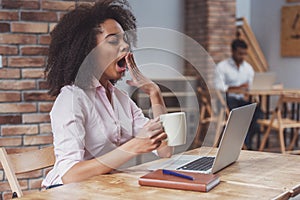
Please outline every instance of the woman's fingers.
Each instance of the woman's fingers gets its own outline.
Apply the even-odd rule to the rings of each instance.
[[[154,141],[161,141],[167,139],[167,134],[164,132],[162,132],[158,134],[154,137],[151,139],[154,139]]]
[[[132,76],[133,80],[142,84],[147,81],[147,80],[140,71],[137,66],[134,60],[133,55],[132,53],[128,53],[125,58],[126,60],[127,65],[131,76]]]
[[[151,139],[157,135],[163,132],[164,130],[162,125],[158,117],[157,118],[149,120],[144,126],[141,131],[138,135],[137,137],[142,138],[146,138]]]
[[[127,62],[127,66],[129,70],[129,72],[130,74],[133,79],[135,78],[135,75],[133,69],[133,64],[131,60],[130,59],[130,54],[128,54],[125,56],[126,64]]]
[[[133,58],[133,57],[132,53],[128,53],[125,58],[127,65],[132,76],[133,74],[134,78],[136,76],[139,74],[139,71],[137,67]]]

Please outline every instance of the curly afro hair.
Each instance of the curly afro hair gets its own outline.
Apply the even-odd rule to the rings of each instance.
[[[57,96],[63,86],[73,84],[81,64],[92,49],[97,46],[96,36],[100,33],[97,27],[107,19],[114,19],[121,25],[124,31],[130,31],[131,33],[129,37],[130,45],[135,45],[136,39],[136,19],[132,13],[129,5],[126,0],[102,0],[95,3],[83,3],[63,16],[63,17],[53,30],[51,33],[51,41],[45,73],[47,78],[47,82],[49,89],[49,94],[53,96]]]

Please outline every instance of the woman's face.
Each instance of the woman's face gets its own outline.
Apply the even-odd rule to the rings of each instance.
[[[129,50],[129,44],[124,40],[125,36],[124,31],[121,26],[118,22],[112,19],[107,19],[100,25],[101,33],[97,35],[97,40],[98,46],[97,46],[99,54],[99,65],[101,73],[100,80],[101,84],[105,84],[108,80],[117,80],[121,78],[124,74],[126,70],[126,64],[125,57]]]

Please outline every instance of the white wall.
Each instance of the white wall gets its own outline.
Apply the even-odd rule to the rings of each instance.
[[[138,29],[149,27],[157,27],[157,29],[151,29],[154,34],[145,34],[145,31],[138,31],[138,50],[134,51],[135,58],[137,63],[140,67],[141,71],[151,78],[164,78],[181,76],[183,73],[184,62],[180,57],[172,52],[173,49],[167,49],[170,48],[184,48],[184,45],[179,43],[177,39],[176,32],[183,32],[184,26],[184,1],[180,0],[128,0],[131,6],[134,14],[136,16],[137,20]],[[149,48],[149,46],[142,46],[145,44],[157,43],[158,41],[167,48],[161,47]],[[168,29],[168,31],[162,31]]]
[[[251,9],[251,5],[250,1],[252,0],[236,0],[236,18],[245,17],[247,19],[248,23],[251,23],[251,12],[250,14]]]
[[[128,0],[130,4],[137,19],[138,25],[140,27],[160,27],[172,29],[176,30],[181,31],[183,30],[184,14],[183,6],[184,1],[180,0]]]
[[[285,5],[294,5],[290,3],[285,3],[285,0],[251,0],[251,26],[256,37],[269,64],[269,70],[277,73],[278,77],[278,82],[283,83],[285,88],[300,88],[300,57],[281,57],[280,52],[281,11],[281,7]]]

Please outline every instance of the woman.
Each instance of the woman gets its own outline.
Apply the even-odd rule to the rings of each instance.
[[[53,134],[56,159],[55,167],[48,173],[42,184],[47,187],[53,185],[81,181],[93,176],[108,173],[125,163],[137,155],[157,150],[157,154],[162,157],[170,157],[173,151],[172,147],[168,147],[165,141],[167,137],[159,120],[158,116],[166,111],[165,105],[158,86],[141,74],[134,62],[130,49],[131,43],[135,42],[135,19],[129,9],[126,1],[117,0],[117,1],[110,0],[93,4],[83,4],[66,14],[51,33],[51,43],[49,51],[48,63],[45,71],[50,90],[50,94],[57,97],[50,114]],[[138,87],[148,94],[152,105],[153,113],[155,118],[151,120],[145,118],[141,111],[127,95],[115,87],[114,83],[123,76],[127,67],[133,79],[126,82],[130,85]]]

